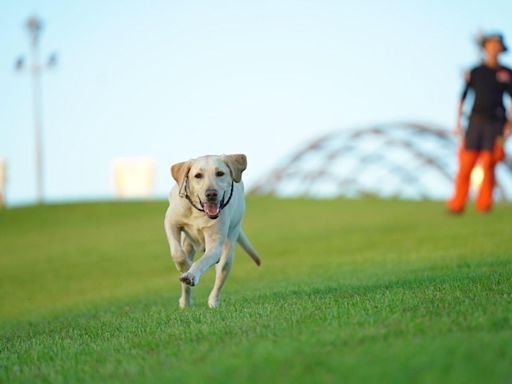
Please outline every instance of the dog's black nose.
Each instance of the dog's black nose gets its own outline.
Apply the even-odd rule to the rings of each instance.
[[[218,194],[217,190],[213,189],[207,189],[205,193],[206,199],[209,201],[216,201],[218,196]]]

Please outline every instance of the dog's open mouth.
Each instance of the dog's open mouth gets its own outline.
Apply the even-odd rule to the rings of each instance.
[[[203,208],[206,214],[210,219],[217,219],[220,213],[220,204],[216,202],[204,202],[203,204]]]

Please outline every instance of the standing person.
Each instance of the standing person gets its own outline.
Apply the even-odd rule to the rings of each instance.
[[[504,159],[503,145],[504,137],[510,133],[512,113],[509,108],[508,123],[503,97],[506,92],[512,98],[512,70],[502,65],[499,60],[499,55],[507,50],[502,34],[488,34],[480,37],[479,42],[484,54],[484,61],[467,73],[465,77],[465,87],[459,104],[456,128],[454,130],[457,135],[462,136],[461,122],[464,104],[469,91],[473,91],[474,99],[468,125],[463,138],[459,152],[459,169],[456,177],[454,195],[447,203],[450,213],[463,213],[468,194],[471,172],[479,159],[484,175],[476,201],[476,207],[479,212],[488,212],[492,207],[492,196],[495,183],[494,178],[494,170],[496,163]]]

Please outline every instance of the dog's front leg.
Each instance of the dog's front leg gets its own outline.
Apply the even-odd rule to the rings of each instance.
[[[216,273],[215,284],[209,296],[208,300],[208,304],[210,308],[215,308],[219,306],[220,302],[220,292],[230,272],[233,260],[234,246],[235,242],[232,240],[230,240],[225,242],[223,253],[219,262],[215,265]]]
[[[171,224],[165,221],[165,228],[170,248],[171,256],[179,272],[183,272],[188,270],[190,268],[191,262],[186,251],[183,248],[181,244],[181,231],[179,227]]]
[[[172,258],[179,272],[183,273],[189,269],[191,265],[191,260],[188,254],[193,253],[193,248],[189,250],[184,249],[181,245],[181,230],[176,226],[171,225],[166,219],[165,224],[165,228],[169,243]],[[191,287],[183,282],[181,284],[181,296],[179,300],[179,304],[180,308],[185,308],[191,306]]]
[[[206,270],[219,261],[224,247],[225,238],[220,236],[212,238],[206,236],[206,242],[205,246],[206,250],[205,254],[191,265],[190,269],[185,273],[180,276],[180,281],[188,285],[193,286],[197,285],[201,276]]]
[[[179,303],[180,307],[183,308],[190,307],[192,303],[192,287],[185,283],[181,282],[181,290],[182,294]],[[185,271],[189,268],[192,263],[194,257],[195,251],[193,244],[185,238],[182,242],[182,246],[184,251],[186,255],[187,263]],[[184,272],[181,269],[180,272]]]

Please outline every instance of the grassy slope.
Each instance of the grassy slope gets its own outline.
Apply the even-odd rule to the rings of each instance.
[[[262,255],[265,264],[259,269],[239,250],[220,310],[206,309],[206,299],[213,277],[210,271],[195,290],[194,308],[184,312],[177,310],[178,289],[177,274],[170,261],[161,223],[166,203],[93,204],[26,208],[0,212],[0,382],[127,382],[266,382],[274,380],[293,382],[385,381],[392,382],[511,382],[512,376],[512,241],[509,228],[512,206],[499,206],[492,215],[482,216],[472,212],[463,217],[444,216],[442,204],[387,201],[316,201],[257,199],[249,199],[245,228]]]

